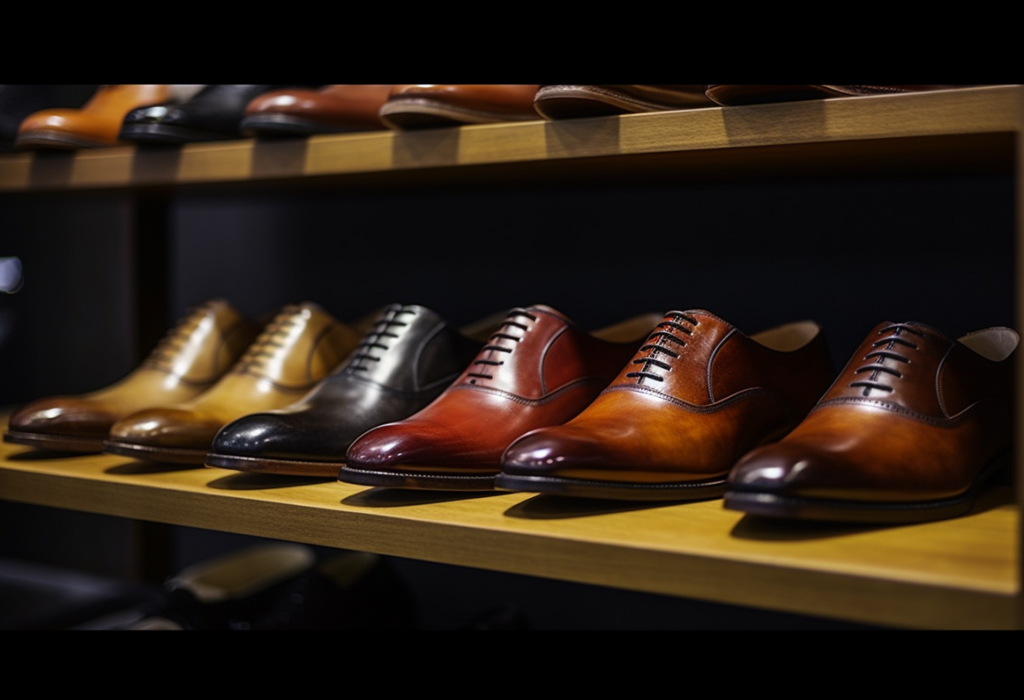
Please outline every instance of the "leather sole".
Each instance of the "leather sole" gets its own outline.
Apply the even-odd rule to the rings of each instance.
[[[5,442],[54,451],[89,453],[102,453],[104,448],[104,437],[94,437],[51,435],[14,431],[7,431],[3,438]]]
[[[153,143],[176,144],[229,140],[239,136],[212,132],[166,124],[127,124],[122,126],[119,136],[122,141],[137,143]]]
[[[470,124],[484,124],[491,123],[537,121],[542,117],[538,114],[522,115],[469,109],[422,98],[409,98],[389,101],[382,106],[379,115],[383,123],[391,128],[404,129],[426,128]]]
[[[22,133],[16,139],[16,148],[30,148],[35,147],[65,149],[96,148],[103,148],[115,145],[105,141],[99,141],[69,132],[50,130],[42,130]]]
[[[471,474],[415,473],[365,469],[343,466],[339,471],[338,480],[343,482],[369,486],[448,491],[493,491],[497,473],[487,474]]]
[[[862,96],[884,92],[881,88],[874,93],[867,90],[858,90],[856,86],[800,85],[709,85],[706,92],[707,97],[716,103],[725,106],[745,105],[780,102],[803,101],[836,97],[845,97]],[[892,94],[904,91],[892,90]]]
[[[642,501],[663,501],[704,500],[722,497],[726,490],[728,482],[724,476],[706,480],[659,483],[629,483],[544,476],[532,476],[500,473],[494,482],[498,490],[525,492],[600,499]]]
[[[316,121],[283,114],[259,114],[247,117],[240,122],[240,131],[244,134],[253,136],[268,135],[292,135],[296,136],[370,131],[372,127],[360,126],[345,126],[324,124]],[[385,130],[385,125],[381,124],[376,130]]]
[[[345,463],[262,458],[212,453],[208,453],[205,460],[205,466],[210,467],[224,468],[248,472],[266,473],[293,476],[320,477],[337,479],[340,469]]]
[[[539,89],[534,101],[534,106],[538,113],[549,119],[563,119],[580,118],[684,109],[683,105],[670,105],[642,99],[629,94],[612,90],[602,86],[582,85],[547,85]]]
[[[952,498],[909,502],[873,502],[788,496],[763,492],[728,490],[723,499],[725,508],[759,516],[804,520],[891,525],[926,522],[963,516],[971,511],[984,488],[999,475],[1008,473],[1013,465],[1008,454],[995,459],[981,472],[970,489],[961,495]]]
[[[103,441],[103,451],[107,453],[122,456],[148,461],[184,464],[193,464],[197,466],[203,466],[208,453],[207,449],[157,447],[111,440]]]

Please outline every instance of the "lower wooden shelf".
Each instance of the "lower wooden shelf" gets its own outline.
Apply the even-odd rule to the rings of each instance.
[[[1010,487],[994,486],[971,515],[953,520],[900,527],[861,527],[766,521],[723,509],[719,500],[677,504],[631,504],[575,500],[528,494],[457,495],[360,487],[339,482],[147,463],[106,455],[60,456],[0,442],[0,499],[9,501],[368,552],[469,567],[879,625],[926,629],[1020,629],[1019,513]]]

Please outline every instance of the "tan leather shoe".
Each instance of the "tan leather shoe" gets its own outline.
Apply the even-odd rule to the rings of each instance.
[[[810,320],[791,323],[749,336],[707,310],[693,310],[669,312],[609,386],[580,415],[562,425],[537,430],[519,437],[505,452],[496,486],[505,490],[627,500],[688,500],[720,497],[725,491],[727,474],[738,458],[755,446],[777,440],[793,429],[813,406],[836,376],[820,327]]]
[[[477,124],[539,120],[540,116],[532,106],[539,85],[395,85],[379,113],[381,121],[390,128],[399,130]]]
[[[341,323],[315,303],[287,305],[264,329],[236,364],[213,387],[191,400],[149,409],[132,414],[114,424],[104,445],[106,452],[147,460],[203,465],[216,434],[227,423],[249,413],[281,408],[300,399],[341,363],[358,344],[364,332],[360,327]]]
[[[898,94],[970,87],[966,85],[781,85],[707,85],[706,96],[716,104],[724,106],[811,100],[838,97],[849,97]]]
[[[971,333],[956,340],[923,323],[883,323],[870,332],[836,381],[805,420],[780,442],[751,451],[733,466],[724,507],[757,515],[802,519],[881,523],[910,523],[954,517],[968,513],[988,480],[1008,463],[1013,441],[1013,372],[1019,336],[1012,328],[995,327]]]
[[[259,332],[259,325],[242,314],[224,300],[216,299],[196,307],[162,340],[141,365],[121,380],[105,388],[81,395],[52,397],[36,400],[23,407],[11,416],[4,441],[46,449],[97,453],[103,451],[103,441],[116,421],[145,408],[188,400],[211,388],[232,367]]]
[[[493,490],[502,452],[514,438],[538,427],[559,424],[575,416],[598,395],[633,353],[662,314],[646,314],[597,331],[586,331],[549,305],[515,309],[461,375],[434,401],[407,419],[373,428],[354,441],[347,450],[347,464],[339,470],[340,481],[375,486],[464,491]]]
[[[548,119],[553,120],[699,108],[717,106],[706,94],[707,85],[540,85],[533,104],[536,112]]]
[[[306,135],[387,129],[378,114],[389,96],[393,85],[327,85],[317,90],[296,88],[275,90],[256,97],[247,104],[240,126],[241,132],[246,135]]]
[[[16,148],[49,148],[72,149],[116,146],[120,144],[118,136],[125,116],[133,109],[162,103],[168,100],[172,92],[170,85],[106,85],[101,87],[91,99],[79,109],[46,109],[29,115],[20,124],[16,141]]]

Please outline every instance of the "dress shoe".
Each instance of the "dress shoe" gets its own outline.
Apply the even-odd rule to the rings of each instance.
[[[924,323],[884,323],[871,331],[827,393],[799,426],[777,444],[761,447],[744,456],[731,470],[724,507],[757,515],[802,519],[878,523],[911,523],[959,516],[967,513],[990,478],[1008,464],[1013,441],[1014,364],[1019,335],[1005,326],[988,328],[953,339]]]
[[[688,109],[718,106],[705,95],[706,85],[540,85],[533,104],[537,113],[550,120],[603,116],[648,112]]]
[[[251,100],[272,90],[289,87],[319,87],[312,86],[257,85],[206,85],[189,99],[177,104],[157,104],[133,110],[125,116],[120,127],[120,137],[124,142],[176,144],[236,139],[241,137],[240,124],[246,108]]]
[[[834,380],[835,372],[820,326],[810,321],[794,322],[749,336],[705,310],[670,311],[613,381],[582,413],[564,424],[531,431],[512,443],[504,454],[496,486],[505,490],[627,500],[689,500],[719,497],[725,492],[727,474],[738,458],[755,446],[778,440],[797,425]]]
[[[897,94],[971,87],[964,85],[889,85],[885,86],[871,85],[707,85],[706,96],[716,104],[725,106],[780,102],[801,101],[839,97],[848,97]]]
[[[99,453],[103,451],[103,442],[115,422],[143,409],[193,399],[213,386],[235,363],[259,333],[260,326],[240,313],[224,300],[215,299],[196,307],[169,332],[142,364],[121,380],[105,388],[81,395],[44,398],[29,403],[11,416],[5,441],[51,450]]]
[[[478,124],[540,120],[533,106],[538,85],[394,85],[378,116],[387,127],[398,130]]]
[[[206,466],[279,474],[337,478],[350,443],[370,428],[403,419],[426,406],[456,379],[466,365],[474,358],[505,315],[474,328],[456,329],[433,311],[420,305],[388,305],[352,355],[301,400],[284,408],[246,415],[225,426],[216,436]]]
[[[337,367],[358,344],[365,330],[338,321],[316,304],[287,305],[260,334],[235,365],[212,387],[192,400],[145,410],[130,415],[114,424],[104,445],[105,452],[155,461],[203,465],[216,434],[226,424],[246,414],[283,407],[298,400]]]
[[[392,85],[327,85],[317,90],[297,88],[269,91],[255,98],[246,106],[240,126],[241,133],[248,136],[275,135],[307,135],[382,130],[387,128],[380,118],[379,111],[388,98]]]
[[[98,89],[100,85],[0,85],[0,152],[14,151],[19,125],[29,115],[40,110],[60,108],[75,109],[81,108]]]
[[[375,427],[353,442],[347,453],[347,463],[339,472],[339,480],[362,485],[461,491],[491,491],[500,468],[500,456],[512,440],[535,428],[563,423],[578,414],[600,393],[639,346],[661,314],[646,314],[600,330],[587,332],[550,306],[539,305],[514,309],[458,378],[435,401],[405,420]]]
[[[108,147],[124,144],[118,139],[122,122],[126,114],[137,108],[166,102],[172,94],[171,85],[106,85],[99,88],[91,98],[79,109],[47,109],[35,112],[24,119],[19,126],[16,144],[18,149],[39,148],[70,149]]]

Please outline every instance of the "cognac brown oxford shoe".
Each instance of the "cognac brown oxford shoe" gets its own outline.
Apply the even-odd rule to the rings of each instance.
[[[706,94],[707,85],[541,85],[535,94],[534,105],[535,111],[546,119],[553,120],[699,108],[717,106]]]
[[[538,85],[395,85],[391,90],[388,99],[380,108],[379,117],[387,127],[397,130],[522,121],[535,121],[541,119],[533,107]]]
[[[905,523],[950,518],[968,513],[989,478],[1008,462],[1013,440],[1013,372],[1019,335],[1009,328],[993,327],[954,340],[924,323],[883,323],[870,332],[835,382],[803,422],[780,442],[751,451],[733,466],[724,507],[757,515],[803,519],[877,523]]]
[[[246,107],[239,127],[244,135],[305,135],[382,130],[387,128],[380,118],[380,110],[389,97],[392,85],[327,85],[317,90],[295,88],[270,91],[251,100]]]
[[[25,118],[20,124],[15,146],[20,149],[33,148],[77,149],[115,146],[121,144],[119,136],[124,118],[133,109],[159,104],[168,100],[172,93],[171,85],[104,85],[79,109],[51,109],[38,111]]]
[[[238,361],[213,387],[191,400],[144,410],[130,415],[114,424],[103,446],[108,453],[154,461],[203,465],[216,433],[227,423],[249,413],[280,408],[297,401],[339,365],[356,348],[364,329],[339,322],[318,305],[307,303],[286,306],[263,330]]]
[[[192,399],[213,386],[234,364],[258,334],[260,326],[223,300],[215,299],[196,307],[169,332],[141,365],[115,384],[84,395],[51,397],[37,400],[23,407],[11,416],[4,441],[51,450],[102,452],[104,439],[117,421],[146,408]]]
[[[525,433],[507,448],[496,484],[498,489],[585,497],[630,500],[689,500],[719,497],[725,492],[727,474],[740,456],[755,446],[777,440],[798,424],[832,382],[836,374],[819,325],[810,321],[795,322],[748,336],[707,310],[669,312],[608,387],[579,415],[566,423]]]
[[[405,420],[376,427],[355,440],[347,451],[347,464],[340,469],[339,480],[355,484],[434,490],[491,491],[500,468],[500,455],[514,438],[535,428],[562,423],[572,418],[596,397],[639,346],[661,314],[646,314],[597,331],[585,331],[557,310],[543,304],[512,310],[503,324],[464,371],[435,401]]]
[[[965,85],[781,85],[707,85],[706,95],[716,105],[729,106],[779,102],[801,101],[839,97],[850,97],[899,94],[970,87]]]

